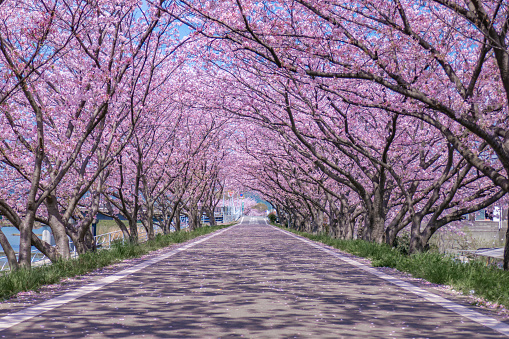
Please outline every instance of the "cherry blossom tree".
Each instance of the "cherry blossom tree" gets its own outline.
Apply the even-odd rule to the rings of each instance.
[[[194,20],[194,29],[200,34],[209,37],[223,59],[217,64],[226,69],[234,62],[241,67],[251,68],[250,74],[277,74],[300,84],[303,77],[320,88],[335,100],[370,111],[376,109],[390,117],[407,116],[421,120],[439,131],[447,141],[468,163],[487,177],[502,190],[498,195],[507,192],[507,153],[505,149],[507,117],[506,111],[507,103],[504,86],[505,20],[507,9],[498,2],[472,2],[470,7],[455,2],[437,1],[418,6],[412,1],[397,1],[383,4],[377,1],[361,2],[279,1],[268,4],[250,1],[222,2],[182,1],[199,15],[199,20]],[[384,217],[369,221],[370,227],[384,222]],[[301,117],[296,117],[295,126],[302,122]],[[377,231],[376,239],[380,239],[381,232]]]
[[[148,2],[83,2],[58,0],[4,2],[0,7],[0,101],[2,197],[0,211],[21,233],[19,260],[0,229],[0,242],[12,268],[30,267],[30,247],[34,245],[52,260],[69,258],[69,237],[81,253],[95,249],[90,227],[99,210],[113,217],[126,237],[136,243],[140,221],[150,238],[154,238],[154,220],[168,234],[172,224],[180,231],[180,214],[188,216],[190,229],[200,228],[204,213],[215,225],[214,212],[226,191],[258,192],[275,206],[282,222],[309,232],[325,232],[343,239],[359,238],[393,245],[400,230],[410,228],[410,252],[423,251],[432,236],[443,226],[507,197],[509,190],[509,136],[507,111],[509,100],[509,59],[506,45],[509,9],[502,1],[357,1],[282,0],[267,2],[246,0],[224,1],[189,0]],[[53,247],[41,241],[32,231],[35,221],[50,225],[57,244]],[[192,31],[182,38],[179,25],[185,25]],[[509,241],[503,265],[509,269]],[[127,228],[119,215],[129,222]]]
[[[125,104],[136,81],[128,81],[127,73],[135,65],[143,65],[140,59],[147,59],[147,41],[156,27],[160,24],[161,13],[158,9],[148,11],[145,20],[137,17],[138,3],[123,4],[55,2],[50,6],[43,2],[13,3],[8,2],[2,5],[3,18],[2,62],[6,77],[13,84],[9,90],[6,84],[2,124],[4,133],[2,151],[4,168],[2,179],[9,183],[4,196],[11,197],[2,203],[1,211],[20,231],[19,265],[30,267],[30,248],[32,244],[53,260],[69,256],[68,235],[82,252],[86,250],[84,241],[95,212],[93,206],[85,214],[77,210],[79,203],[85,199],[97,206],[99,193],[106,176],[103,172],[112,160],[111,154],[119,153],[132,130],[137,108]],[[36,219],[46,223],[51,227],[57,243],[57,247],[51,247],[37,238],[31,230]],[[137,66],[136,76],[147,71]],[[26,26],[21,22],[13,24],[12,20],[27,20]],[[9,254],[11,267],[16,268],[13,258]],[[19,8],[24,9],[26,15],[20,15]],[[81,217],[81,222],[72,224]],[[28,30],[21,27],[34,27]]]

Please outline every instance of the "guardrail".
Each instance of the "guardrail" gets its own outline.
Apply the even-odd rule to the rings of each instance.
[[[125,237],[122,230],[101,234],[94,237],[97,249],[107,249],[111,248],[112,242],[119,241],[125,242]],[[49,259],[44,254],[37,250],[34,250],[31,260],[31,264],[41,264],[48,263]],[[239,219],[241,215],[241,212],[230,215],[226,215],[220,219],[223,223],[227,223],[235,221]],[[148,235],[144,227],[138,227],[138,237],[140,241],[148,241]],[[0,272],[6,271],[10,270],[8,263],[7,256],[0,257],[0,261],[3,261],[2,267],[0,268]],[[77,258],[78,254],[73,242],[69,240],[69,245],[71,252],[71,257]],[[189,222],[187,217],[181,215],[181,229],[185,229],[189,227]],[[154,234],[162,233],[162,229],[158,226],[154,224]],[[171,226],[170,231],[175,231],[175,227]],[[216,217],[216,221],[220,218]]]
[[[31,260],[32,263],[45,259],[46,257],[45,255],[38,251],[32,252],[33,254]],[[10,270],[10,269],[8,265],[8,261],[6,256],[2,257],[0,257],[0,260],[3,260],[4,262],[1,268],[0,267],[0,272]],[[18,256],[17,252],[16,254],[16,258]]]
[[[120,230],[116,231],[98,235],[94,237],[95,242],[98,249],[107,249],[111,248],[112,243],[121,240],[123,244],[125,240],[124,233]],[[40,263],[41,264],[49,262],[49,260],[44,254],[37,250],[31,252],[33,253],[31,260],[31,263],[34,264]],[[148,235],[146,231],[143,227],[139,227],[138,230],[139,241],[148,241]],[[11,270],[8,264],[7,256],[4,256],[0,258],[3,263],[1,269],[0,267],[0,272],[7,271]],[[71,257],[76,258],[78,254],[75,247],[73,242],[69,240],[69,246],[71,254]],[[156,225],[154,227],[154,233],[157,234],[162,233],[162,229]],[[16,253],[16,257],[19,255]]]
[[[232,214],[228,214],[223,216],[223,223],[229,223],[239,220],[242,215],[241,210],[237,211]]]

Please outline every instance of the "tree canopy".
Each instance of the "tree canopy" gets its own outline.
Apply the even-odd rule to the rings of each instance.
[[[154,221],[167,233],[173,223],[179,229],[181,213],[188,216],[191,228],[200,227],[203,213],[214,221],[214,210],[222,205],[226,192],[257,192],[277,209],[281,221],[308,232],[327,232],[336,237],[393,244],[400,230],[410,229],[410,252],[424,251],[431,237],[442,227],[484,207],[506,203],[509,186],[509,56],[508,51],[509,5],[503,0],[446,0],[344,1],[294,0],[290,1],[210,0],[87,2],[72,0],[17,1],[0,2],[0,130],[2,134],[0,145],[0,213],[19,229],[21,242],[18,258],[0,228],[0,242],[12,268],[29,267],[32,244],[53,260],[69,258],[69,237],[81,253],[95,249],[90,229],[98,212],[112,216],[128,239],[137,242],[137,222],[141,221],[150,238],[154,236]],[[57,245],[44,243],[32,232],[36,221],[50,226]],[[509,264],[509,249],[506,244],[505,269]]]

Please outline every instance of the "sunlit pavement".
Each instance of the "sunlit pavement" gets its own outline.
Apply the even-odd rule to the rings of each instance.
[[[191,337],[196,338],[239,337],[284,338],[397,337],[434,338],[499,337],[503,335],[404,290],[270,226],[260,217],[245,217],[242,223],[200,243],[179,252],[166,259],[72,301],[31,318],[1,332],[0,336],[8,338],[67,338],[71,337],[116,338],[174,338]]]

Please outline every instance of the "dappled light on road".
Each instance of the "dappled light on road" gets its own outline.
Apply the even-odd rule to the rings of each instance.
[[[93,338],[146,337],[150,338],[243,336],[250,337],[314,337],[327,338],[350,337],[425,337],[462,338],[475,336],[500,337],[497,333],[459,316],[333,257],[267,225],[264,219],[255,217],[244,217],[243,222],[220,235],[105,287],[91,295],[43,314],[0,334],[6,337],[32,338],[37,337],[51,337],[60,338],[89,336]]]

